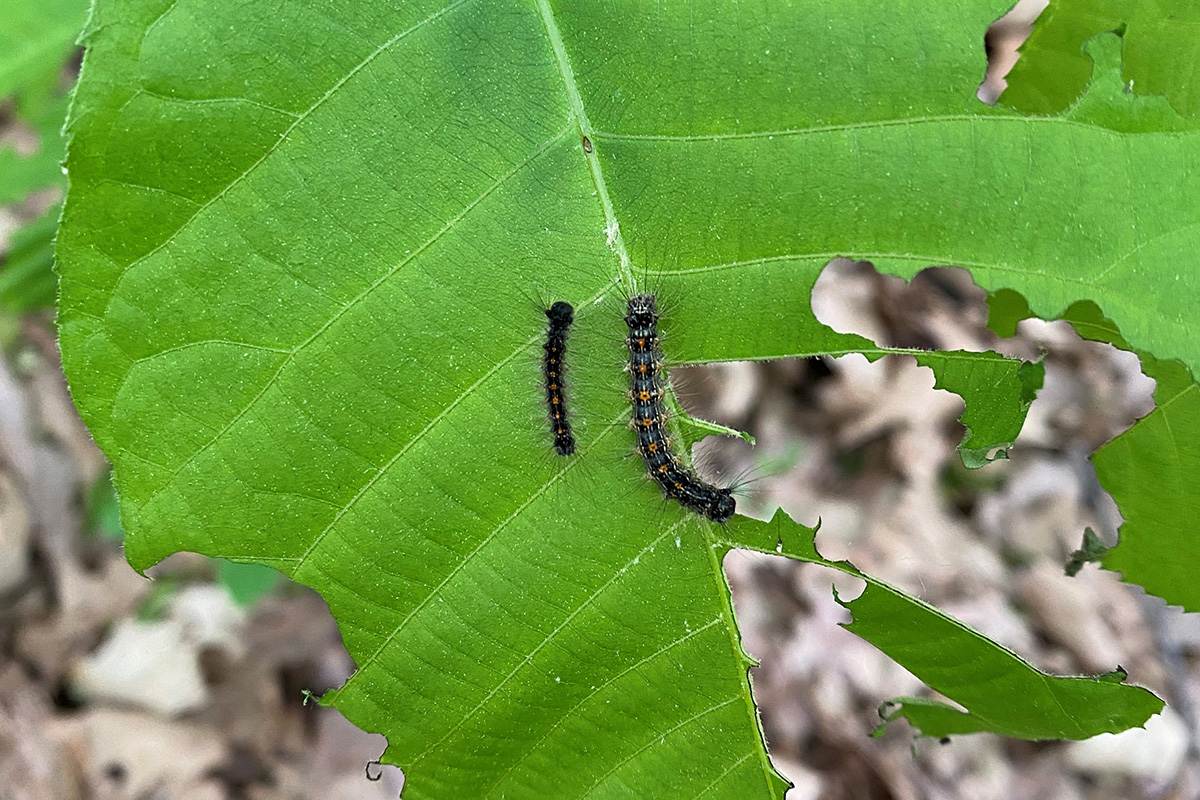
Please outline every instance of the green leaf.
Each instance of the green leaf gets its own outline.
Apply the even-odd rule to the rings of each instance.
[[[68,97],[59,89],[59,81],[64,62],[72,51],[87,14],[88,0],[46,0],[32,3],[27,0],[0,0],[0,17],[5,23],[0,29],[0,100],[12,98],[17,117],[34,128],[39,140],[37,151],[31,155],[18,153],[11,144],[0,144],[0,204],[22,199],[33,191],[48,186],[65,184],[60,165],[63,159],[64,149],[61,133],[68,105]]]
[[[1150,168],[1188,161],[1198,134],[1162,109],[1133,111],[1121,90],[1102,87],[1068,119],[1033,120],[977,102],[984,29],[1004,8],[989,2],[930,4],[918,13],[881,16],[873,3],[742,5],[736,18],[718,1],[505,0],[331,5],[206,4],[197,0],[98,0],[86,38],[89,47],[68,127],[71,186],[59,240],[63,362],[83,417],[115,467],[130,562],[141,570],[179,549],[274,567],[325,596],[360,671],[325,701],[390,742],[384,760],[406,768],[406,797],[637,796],[782,797],[783,785],[766,758],[719,558],[719,531],[662,501],[631,454],[622,368],[622,295],[650,287],[668,299],[665,349],[679,363],[890,350],[822,326],[811,311],[811,287],[831,257],[861,257],[905,278],[932,264],[966,265],[989,291],[1013,287],[1042,315],[1095,295],[1137,346],[1200,361],[1183,314],[1194,301],[1196,274],[1158,272],[1166,253],[1185,264],[1198,205],[1187,171]],[[967,401],[965,459],[974,463],[1013,439],[1041,370],[989,354],[913,354]],[[567,461],[550,454],[537,378],[545,319],[530,293],[573,302],[578,316],[570,348],[580,454]],[[1128,726],[1155,701],[1130,711],[1130,688],[1108,685],[1061,735]],[[886,611],[936,628],[944,619],[893,596]],[[912,658],[937,659],[931,639]]]
[[[855,600],[839,601],[854,617],[845,627],[874,645],[942,695],[961,705],[965,711],[936,699],[907,697],[897,698],[885,715],[885,722],[905,718],[924,734],[935,737],[986,731],[1023,739],[1080,739],[1139,726],[1163,708],[1163,703],[1148,690],[1122,683],[1125,676],[1061,677],[1046,674],[1006,649],[923,602],[865,574],[846,561],[829,561],[820,556],[815,547],[815,531],[792,521],[780,510],[769,523],[738,517],[721,533],[726,546],[751,549],[830,567],[865,580],[866,588]]]
[[[27,155],[19,153],[12,146],[0,146],[0,203],[9,203],[21,200],[34,191],[51,186],[66,186],[61,165],[65,152],[64,142],[61,133],[69,103],[67,95],[47,98],[46,103],[29,122],[38,134],[39,143],[36,152]]]
[[[282,578],[279,572],[263,565],[255,564],[238,563],[224,559],[217,559],[217,581],[224,586],[236,603],[240,606],[249,608],[254,606],[278,587]]]
[[[1080,549],[1073,551],[1065,568],[1065,574],[1072,577],[1078,574],[1085,564],[1100,561],[1106,553],[1110,549],[1091,528],[1086,528]]]
[[[110,472],[96,478],[87,496],[87,528],[89,532],[106,539],[120,541],[123,537],[117,494],[112,485]]]
[[[1002,288],[994,292],[989,293],[987,297],[988,317],[987,325],[993,332],[1002,337],[1008,338],[1016,335],[1018,322],[1035,316],[1028,306],[1028,301],[1020,293],[1010,289]]]
[[[1091,46],[1104,66],[1087,95],[1062,118],[1025,118],[962,96],[952,103],[934,91],[888,94],[887,88],[908,86],[904,73],[862,107],[846,99],[867,93],[839,69],[834,72],[848,85],[824,95],[819,81],[805,87],[806,102],[787,106],[771,121],[744,114],[736,126],[701,125],[693,114],[671,131],[607,99],[620,94],[665,109],[701,102],[689,95],[670,103],[664,93],[715,82],[711,96],[721,96],[720,77],[689,61],[687,81],[636,71],[621,84],[592,80],[594,104],[611,112],[594,121],[596,142],[612,202],[638,223],[621,225],[634,263],[679,262],[741,264],[734,299],[755,298],[772,317],[791,288],[836,255],[872,261],[880,271],[908,277],[932,263],[969,267],[976,282],[992,292],[1008,287],[1023,294],[1038,317],[1054,318],[1078,299],[1095,299],[1137,348],[1200,366],[1200,339],[1193,335],[1192,307],[1200,291],[1200,270],[1189,267],[1200,248],[1200,182],[1191,180],[1186,166],[1200,141],[1199,121],[1182,120],[1160,99],[1125,95],[1117,74],[1116,37],[1107,35]],[[792,51],[823,53],[827,45],[800,40],[781,51],[797,62],[779,66],[763,55],[763,93],[786,75],[823,72]],[[621,61],[624,36],[588,48],[580,71],[600,77]],[[923,63],[945,83],[953,73],[936,48]],[[854,112],[821,106],[841,98]],[[968,43],[950,37],[949,45],[966,50]],[[894,61],[906,64],[902,43]],[[703,306],[688,321],[705,320]],[[955,16],[972,4],[955,4]],[[886,30],[889,47],[897,36]]]
[[[1155,409],[1124,434],[1099,449],[1093,457],[1100,483],[1113,495],[1124,518],[1119,543],[1103,557],[1103,567],[1121,572],[1124,580],[1144,587],[1148,591],[1190,611],[1200,610],[1200,595],[1195,566],[1200,555],[1196,532],[1200,527],[1200,442],[1194,433],[1200,428],[1200,390],[1190,372],[1176,361],[1162,362],[1140,353],[1145,373],[1156,380]]]
[[[1032,34],[1021,49],[1021,56],[1009,74],[1001,102],[1028,113],[1051,114],[1063,112],[1081,96],[1093,76],[1093,61],[1085,51],[1085,44],[1099,34],[1113,32],[1122,35],[1122,75],[1128,89],[1142,95],[1164,95],[1182,116],[1200,117],[1200,85],[1193,80],[1200,63],[1200,6],[1189,0],[1145,0],[1135,3],[1118,0],[1054,0],[1036,21]]]
[[[12,97],[18,119],[32,127],[39,140],[33,154],[20,153],[9,143],[0,144],[0,204],[20,201],[36,190],[66,185],[61,166],[65,152],[62,130],[70,98],[57,86],[65,58],[71,53],[87,13],[87,0],[49,0],[32,4],[24,0],[0,0],[0,74],[0,101]],[[53,271],[53,239],[59,217],[58,205],[37,219],[15,232],[8,252],[0,262],[0,307],[19,313],[53,305],[57,282]]]
[[[1044,380],[1044,367],[1039,363],[1023,363],[1004,358],[994,353],[970,353],[962,351],[945,351],[918,355],[916,359],[921,365],[933,367],[937,378],[934,387],[953,391],[966,399],[967,405],[961,420],[968,430],[958,450],[966,466],[976,468],[998,458],[1007,457],[1007,451],[1019,433],[1029,407]]]

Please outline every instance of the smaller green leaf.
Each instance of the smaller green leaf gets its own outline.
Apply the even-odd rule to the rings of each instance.
[[[1195,535],[1200,525],[1200,444],[1192,434],[1200,423],[1200,389],[1188,368],[1177,360],[1157,360],[1148,353],[1131,348],[1115,324],[1091,300],[1073,304],[1062,316],[1085,339],[1107,343],[1138,354],[1144,373],[1156,381],[1154,410],[1092,455],[1099,482],[1113,497],[1124,519],[1117,545],[1103,553],[1100,561],[1104,568],[1121,572],[1124,581],[1140,585],[1154,595],[1190,611],[1200,610],[1200,585],[1195,581],[1194,566],[1200,559],[1200,542]]]
[[[87,508],[88,530],[96,535],[106,539],[120,541],[123,536],[118,499],[111,480],[111,472],[107,472],[95,479],[87,498]]]
[[[141,621],[151,621],[163,619],[167,614],[173,600],[187,584],[183,579],[173,575],[166,575],[153,580],[150,590],[137,610],[137,618]]]
[[[1072,553],[1069,561],[1065,568],[1065,573],[1072,577],[1078,574],[1085,564],[1100,561],[1109,549],[1100,538],[1091,528],[1086,528],[1084,534],[1083,541],[1080,548]]]
[[[64,141],[61,132],[70,99],[64,95],[53,98],[34,117],[24,118],[38,132],[39,144],[37,151],[28,155],[19,153],[11,146],[0,147],[0,203],[9,203],[21,200],[33,192],[51,186],[66,186],[61,166],[65,153]]]
[[[863,573],[848,562],[826,560],[815,549],[815,530],[796,523],[779,510],[769,523],[738,517],[726,527],[726,544],[823,565],[864,579],[867,589],[853,601],[838,600],[854,617],[845,627],[880,649],[938,692],[963,707],[927,698],[900,697],[885,715],[885,722],[905,718],[924,735],[936,737],[962,733],[990,732],[1021,739],[1084,739],[1104,732],[1117,732],[1142,725],[1165,704],[1146,689],[1114,680],[1113,673],[1097,677],[1065,677],[1046,674],[1003,647],[925,603]]]
[[[1025,297],[1019,292],[1005,287],[988,294],[987,299],[988,316],[987,327],[1002,338],[1010,338],[1016,335],[1018,322],[1034,316]]]
[[[959,421],[968,429],[958,448],[964,464],[970,468],[977,468],[999,458],[1004,458],[1020,432],[1030,405],[1044,381],[1043,364],[1010,359],[993,352],[937,351],[916,354],[916,361],[923,366],[934,367],[935,388],[949,390],[969,400]]]
[[[1125,519],[1117,545],[1105,551],[1096,540],[1090,550],[1086,536],[1083,549],[1073,554],[1066,570],[1074,575],[1086,561],[1098,561],[1107,569],[1121,572],[1124,581],[1140,585],[1151,593],[1188,611],[1200,611],[1200,585],[1194,579],[1194,566],[1200,559],[1200,540],[1194,535],[1200,524],[1200,445],[1190,433],[1200,425],[1200,389],[1187,367],[1177,360],[1157,360],[1147,352],[1132,348],[1113,321],[1092,300],[1073,303],[1059,318],[1070,322],[1080,336],[1138,354],[1144,373],[1156,381],[1155,409],[1091,456],[1102,487],[1111,494]],[[989,298],[989,326],[1000,335],[1014,329],[1017,321],[1033,315],[1021,295],[1010,290],[1001,290]]]
[[[1098,306],[1089,300],[1072,304],[1059,318],[1070,323],[1081,337],[1088,340],[1106,343],[1127,351],[1132,351],[1130,345],[1125,341],[1115,323],[1104,315]]]
[[[50,0],[40,3],[0,0],[0,75],[0,101],[13,97],[18,118],[33,127],[38,139],[37,149],[31,154],[18,152],[13,145],[0,145],[0,203],[17,203],[35,191],[54,186],[66,189],[62,166],[66,150],[62,132],[70,96],[60,89],[60,75],[86,17],[88,5],[84,0]],[[0,308],[19,313],[54,305],[58,285],[53,270],[53,241],[62,207],[56,206],[14,234],[8,254],[0,261]]]
[[[1116,669],[1108,673],[1097,676],[1097,679],[1101,681],[1113,683],[1122,683],[1127,679],[1128,675],[1127,671],[1123,667],[1119,666]]]
[[[234,562],[223,558],[217,558],[217,580],[229,592],[235,603],[244,608],[251,608],[276,589],[283,577],[278,571],[260,564]]]
[[[1200,562],[1200,495],[1200,441],[1194,433],[1200,420],[1200,389],[1188,369],[1177,361],[1159,361],[1144,353],[1139,353],[1145,373],[1156,380],[1156,408],[1128,431],[1099,449],[1092,457],[1101,485],[1113,495],[1124,519],[1118,544],[1102,558],[1104,568],[1121,572],[1123,580],[1139,584],[1153,594],[1190,611],[1200,610],[1200,583],[1196,579],[1195,565]]]
[[[21,200],[33,191],[52,185],[66,185],[61,166],[64,159],[65,149],[62,132],[70,97],[60,89],[60,78],[64,63],[72,51],[87,14],[88,4],[85,0],[47,0],[35,4],[21,0],[0,0],[0,18],[5,22],[0,28],[0,100],[14,98],[17,116],[35,129],[39,139],[38,149],[32,154],[19,154],[13,146],[0,146],[0,204]]]

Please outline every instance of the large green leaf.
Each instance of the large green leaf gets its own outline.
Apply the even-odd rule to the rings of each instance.
[[[1012,285],[1043,315],[1093,295],[1139,345],[1169,357],[1200,359],[1180,314],[1195,295],[1194,274],[1175,281],[1151,268],[1166,249],[1181,254],[1197,211],[1188,175],[1140,168],[1190,156],[1198,135],[1173,115],[1140,107],[1106,83],[1068,119],[1029,119],[976,101],[985,26],[1005,9],[996,2],[933,4],[886,16],[868,2],[727,4],[498,0],[380,4],[217,4],[193,0],[99,0],[87,36],[88,51],[69,126],[71,187],[59,241],[63,361],[83,416],[115,466],[131,562],[140,569],[181,548],[275,567],[323,592],[360,671],[326,701],[390,740],[386,759],[408,770],[407,796],[782,796],[765,756],[721,567],[722,533],[663,503],[641,478],[624,420],[621,294],[649,285],[671,299],[666,347],[680,363],[885,350],[821,326],[810,309],[811,286],[830,257],[854,256],[906,277],[934,263],[967,265],[990,290]],[[967,398],[968,462],[1012,440],[1040,371],[990,354],[917,354],[942,384]],[[1025,728],[989,711],[986,692],[953,730],[995,730],[1027,737],[1082,736],[1135,724],[1157,706],[1135,687],[1066,680],[1064,714],[1032,713]],[[567,461],[550,454],[536,375],[545,321],[530,294],[572,301],[579,309],[571,350],[581,454]],[[906,621],[902,663],[982,651],[1021,682],[1050,680],[973,633],[947,641],[945,616],[893,592],[880,612]],[[971,681],[927,674],[949,696]],[[927,730],[949,725],[943,711],[920,718]],[[1172,304],[1161,317],[1145,310],[1156,299]]]
[[[1116,32],[1122,36],[1122,75],[1129,90],[1139,94],[1164,94],[1179,113],[1194,118],[1200,115],[1200,85],[1194,80],[1200,60],[1200,6],[1190,0],[1144,0],[1134,3],[1117,0],[1053,0],[1036,22],[1033,32],[1021,49],[1021,57],[1006,78],[1008,85],[1001,102],[1030,113],[1046,114],[1063,112],[1081,96],[1093,76],[1092,58],[1085,52],[1085,44],[1099,33]]]

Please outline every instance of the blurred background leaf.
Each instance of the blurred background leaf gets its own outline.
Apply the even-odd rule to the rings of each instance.
[[[76,42],[89,9],[86,0],[49,0],[29,3],[25,0],[0,0],[0,92],[0,122],[6,135],[0,135],[0,204],[20,203],[38,190],[55,189],[55,200],[60,200],[67,184],[62,167],[65,150],[62,134],[75,70],[67,63],[75,58]],[[53,270],[53,241],[61,208],[57,202],[46,208],[36,208],[11,231],[7,249],[0,242],[0,308],[18,314],[53,306],[57,282]]]

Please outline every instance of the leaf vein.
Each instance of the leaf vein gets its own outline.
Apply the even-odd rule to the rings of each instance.
[[[530,505],[561,478],[570,469],[580,461],[576,458],[553,475],[543,485],[484,537],[474,549],[463,558],[429,593],[423,600],[412,609],[372,654],[366,658],[355,673],[335,694],[335,699],[351,685],[359,675],[378,660],[379,656],[417,614],[463,569],[468,565],[479,552]],[[626,417],[624,410],[619,417],[608,424],[597,437],[592,446],[620,424]],[[531,346],[542,338],[539,334],[504,360],[509,361],[525,348]],[[313,549],[311,546],[291,573],[294,577]],[[477,385],[501,366],[497,365],[475,385]],[[322,535],[326,535],[336,521],[336,518]],[[390,461],[389,465],[396,460],[398,456]],[[581,455],[588,451],[583,449]],[[444,416],[445,412],[438,417]]]
[[[412,763],[412,769],[429,753],[435,749],[470,720],[525,666],[529,664],[543,648],[557,637],[572,621],[624,575],[630,567],[635,564],[684,522],[680,520],[665,531],[626,563],[623,567],[616,570],[608,580],[599,587],[576,608],[514,667],[474,708],[465,715],[442,737],[416,756]]]
[[[718,616],[704,625],[674,640],[613,676],[598,685],[558,719],[532,746],[481,795],[485,797],[490,795],[504,780],[533,754],[551,735],[556,730],[580,708],[594,697],[621,679],[637,670],[685,642],[723,622],[723,617]]]
[[[704,788],[700,793],[695,796],[694,800],[697,800],[707,794],[718,785],[731,773],[740,765],[754,756],[756,752],[752,751],[739,759],[731,765]]]
[[[613,140],[663,142],[698,142],[792,137],[813,134],[953,122],[997,122],[1062,125],[1100,132],[1119,137],[1143,136],[1147,133],[1129,133],[1082,121],[1060,117],[1038,117],[991,115],[951,114],[877,120],[773,130],[732,133],[702,134],[640,134],[594,131],[594,138]],[[1152,131],[1157,134],[1171,136],[1188,136],[1191,131]]]
[[[650,740],[628,756],[616,764],[595,783],[581,796],[581,800],[591,795],[613,775],[624,766],[638,757],[657,742],[664,739],[687,726],[708,715],[736,702],[741,698],[734,696],[695,714],[689,717],[667,730],[654,736]]]

